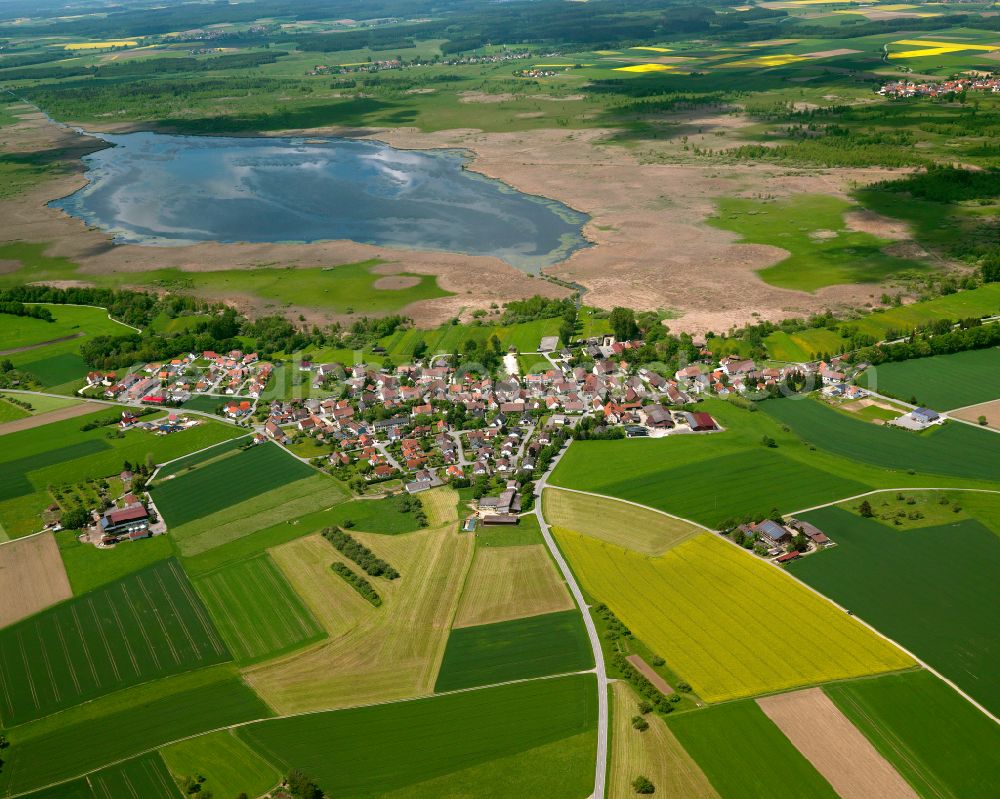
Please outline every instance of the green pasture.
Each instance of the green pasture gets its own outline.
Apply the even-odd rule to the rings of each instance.
[[[858,463],[868,464],[885,469],[913,471],[928,475],[940,475],[986,481],[997,481],[1000,477],[1000,448],[995,443],[993,434],[968,425],[952,422],[917,433],[903,429],[877,426],[836,411],[817,400],[777,399],[762,403],[763,410],[778,422],[788,426],[804,439],[820,449]]]
[[[197,775],[205,777],[203,790],[210,791],[220,799],[235,797],[242,792],[249,796],[261,796],[276,786],[283,777],[276,768],[265,761],[230,730],[223,730],[176,743],[163,748],[160,752],[169,770],[178,780]]]
[[[118,580],[175,554],[174,544],[170,535],[159,535],[148,539],[122,542],[110,548],[98,548],[89,543],[82,543],[77,540],[75,531],[64,530],[55,534],[61,557],[74,594],[80,596],[98,587]]]
[[[292,457],[278,446],[268,442],[240,452],[234,456],[214,461],[191,472],[183,473],[172,479],[160,482],[152,492],[153,501],[169,525],[178,526],[253,498],[261,494],[316,474],[315,470]]]
[[[915,397],[918,404],[941,410],[953,409],[1000,398],[1000,349],[990,348],[880,364],[865,371],[858,382],[864,387],[908,401]]]
[[[267,553],[196,579],[195,586],[217,627],[237,662],[244,665],[284,654],[324,637],[324,631],[287,582]]]
[[[938,491],[918,491],[882,492],[868,498],[876,522],[880,521],[896,530],[903,530],[952,525],[958,522],[973,519],[1000,535],[1000,493],[952,490]],[[861,500],[853,500],[848,502],[840,503],[837,507],[860,517]]]
[[[296,767],[313,776],[326,793],[345,798],[389,793],[480,765],[486,784],[503,783],[505,773],[488,765],[511,756],[592,731],[596,724],[596,685],[592,675],[576,675],[550,680],[538,680],[435,697],[267,721],[240,728],[237,734],[268,760],[284,769]],[[573,776],[566,782],[556,769],[541,795],[568,798],[583,796],[592,789],[593,749],[581,750]],[[545,773],[545,761],[536,762],[535,771]]]
[[[854,208],[849,202],[825,195],[798,195],[789,199],[765,201],[726,197],[718,202],[718,215],[710,221],[715,226],[738,233],[747,242],[770,245],[788,251],[789,256],[777,264],[758,271],[761,278],[771,284],[782,288],[811,291],[830,285],[880,282],[905,272],[925,272],[931,270],[928,264],[887,255],[883,250],[892,241],[848,229],[843,215]]]
[[[841,508],[829,507],[802,516],[818,527],[837,543],[836,547],[789,565],[791,573],[847,608],[938,670],[993,712],[1000,712],[1000,688],[990,677],[1000,666],[1000,648],[991,636],[995,618],[990,604],[1000,563],[1000,537],[974,519],[901,531],[873,520],[861,518]]]
[[[838,332],[822,328],[812,328],[798,333],[787,333],[783,331],[777,331],[770,334],[764,339],[764,344],[770,356],[777,360],[798,363],[816,360],[819,353],[839,354],[848,343]]]
[[[1000,781],[1000,727],[930,672],[920,671],[827,685],[823,690],[910,784],[925,798],[958,797],[965,799],[991,799]]]
[[[74,398],[64,398],[31,393],[33,394],[21,394],[11,395],[22,401],[27,402],[31,407],[29,413],[32,415],[38,415],[78,404],[81,400]]]
[[[20,419],[29,417],[31,415],[28,411],[5,400],[0,399],[0,424],[13,421]]]
[[[233,724],[271,716],[272,712],[240,678],[233,666],[219,666],[143,684],[76,707],[54,716],[7,730],[11,745],[4,755],[4,768],[0,775],[0,789],[4,794],[28,791],[62,780],[67,780],[170,742]],[[80,746],[79,741],[100,741],[101,746]]]
[[[667,724],[687,752],[692,757],[721,796],[745,799],[837,799],[837,793],[752,700],[743,700],[667,717]]]
[[[120,689],[153,679],[227,661],[230,655],[176,560],[164,561],[0,630],[0,717],[6,727],[42,717]]]
[[[199,394],[194,394],[180,406],[186,410],[200,411],[206,413],[217,414],[221,415],[221,407],[232,401],[232,397],[227,397],[215,395]]]
[[[451,631],[435,687],[437,693],[519,679],[582,671],[593,667],[593,658],[581,617],[576,610],[572,610],[478,626],[459,628]]]
[[[492,547],[519,546],[544,543],[538,521],[532,513],[526,516],[521,516],[516,526],[507,526],[479,527],[475,533],[477,547]]]

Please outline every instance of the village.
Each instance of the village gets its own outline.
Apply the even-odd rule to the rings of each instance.
[[[907,98],[919,96],[934,97],[971,91],[996,93],[1000,91],[1000,77],[989,74],[979,74],[973,77],[955,78],[939,82],[930,81],[924,82],[918,82],[903,80],[887,83],[878,89],[877,93],[883,96],[899,98]]]

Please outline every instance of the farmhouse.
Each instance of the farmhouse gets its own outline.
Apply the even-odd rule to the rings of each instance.
[[[765,543],[778,544],[785,543],[791,539],[791,535],[788,530],[784,527],[769,519],[766,519],[758,523],[750,526],[750,530],[758,535],[763,539]]]
[[[109,510],[100,520],[100,525],[103,543],[109,543],[126,536],[132,539],[148,537],[149,515],[147,509],[140,503],[136,502],[122,509]]]

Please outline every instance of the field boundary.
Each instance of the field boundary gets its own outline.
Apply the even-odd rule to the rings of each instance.
[[[901,487],[895,488],[877,489],[833,501],[819,505],[786,513],[785,518],[814,511],[837,505],[854,500],[882,493],[901,492],[956,491],[977,493],[1000,494],[1000,490],[956,487]]]

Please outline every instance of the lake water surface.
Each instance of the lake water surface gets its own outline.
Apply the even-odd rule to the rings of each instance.
[[[113,146],[86,156],[88,185],[77,192],[50,204],[114,235],[117,242],[164,245],[200,242],[310,242],[342,239],[382,246],[496,256],[530,273],[559,261],[586,244],[580,232],[588,217],[550,199],[523,194],[503,183],[463,169],[468,160],[460,151],[404,151],[376,142],[334,138],[236,138],[169,135],[142,132],[121,135],[99,134]]]

